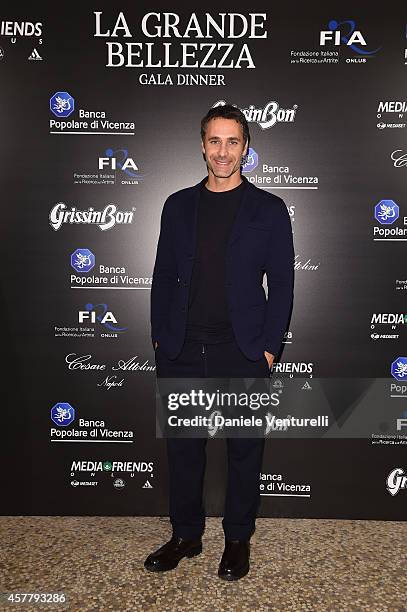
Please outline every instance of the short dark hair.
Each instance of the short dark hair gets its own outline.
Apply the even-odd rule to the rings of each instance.
[[[249,148],[250,140],[250,134],[247,120],[242,111],[237,107],[230,104],[225,104],[211,108],[203,118],[201,121],[201,139],[204,140],[205,135],[208,122],[215,118],[233,119],[240,123],[243,131],[244,142]]]

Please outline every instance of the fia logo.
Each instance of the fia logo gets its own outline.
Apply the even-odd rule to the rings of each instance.
[[[329,42],[333,43],[336,46],[343,44],[347,46],[360,55],[368,56],[376,53],[382,48],[380,47],[371,51],[361,48],[359,45],[366,47],[367,43],[360,30],[357,30],[355,21],[351,20],[347,20],[340,22],[332,19],[328,24],[329,29],[320,31],[320,46],[324,46]]]
[[[122,332],[127,330],[127,328],[122,328],[117,326],[118,321],[113,313],[108,310],[107,304],[97,304],[87,303],[84,311],[78,311],[78,322],[81,324],[89,321],[92,323],[98,322],[111,331],[118,332]]]
[[[133,158],[129,157],[127,149],[121,149],[115,150],[108,148],[105,152],[105,157],[98,157],[98,169],[102,170],[106,168],[112,170],[120,169],[125,173],[132,178],[142,179],[142,174],[138,173],[139,169]]]

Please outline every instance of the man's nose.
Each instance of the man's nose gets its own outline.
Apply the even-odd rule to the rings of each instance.
[[[223,142],[224,143],[220,143],[218,153],[221,157],[225,157],[227,154],[227,143]]]

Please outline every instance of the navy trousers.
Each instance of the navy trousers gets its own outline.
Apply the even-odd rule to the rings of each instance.
[[[205,527],[205,511],[203,501],[203,486],[206,463],[206,438],[166,438],[169,473],[169,513],[174,535],[187,539],[199,538],[203,534]],[[227,449],[228,471],[224,516],[222,524],[226,540],[249,540],[255,529],[255,520],[260,503],[259,478],[262,465],[265,438],[226,438]],[[241,351],[235,341],[217,344],[204,344],[194,341],[186,341],[180,354],[176,359],[170,360],[158,346],[155,352],[157,377],[166,378],[219,378],[223,377],[242,378],[264,378],[270,376],[270,370],[265,356],[255,361],[249,360]]]

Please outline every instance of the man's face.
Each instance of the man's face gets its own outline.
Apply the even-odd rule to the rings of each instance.
[[[247,146],[244,142],[242,125],[234,119],[214,118],[209,121],[206,128],[206,132],[202,146],[202,151],[205,156],[208,172],[219,178],[228,178],[235,173],[240,171],[241,160],[247,151]]]

